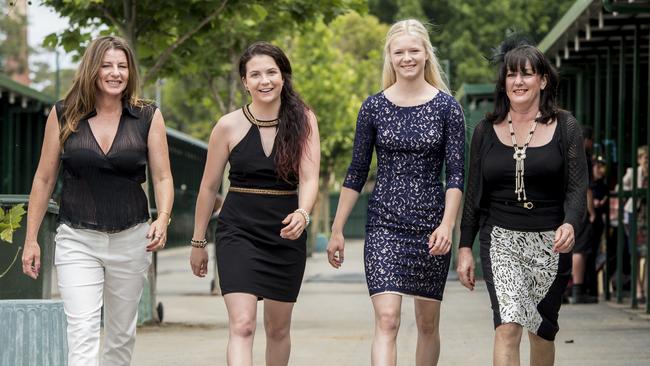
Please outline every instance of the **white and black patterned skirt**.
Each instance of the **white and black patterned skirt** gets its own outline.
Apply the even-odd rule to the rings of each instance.
[[[495,328],[502,324],[517,323],[529,331],[549,341],[553,341],[558,330],[558,316],[563,294],[571,275],[571,253],[554,253],[552,249],[555,231],[528,232],[508,230],[497,226],[483,225],[480,234],[481,258],[483,271],[492,304]]]

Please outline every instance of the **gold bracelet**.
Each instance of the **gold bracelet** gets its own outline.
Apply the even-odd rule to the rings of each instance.
[[[171,218],[171,214],[168,212],[163,210],[159,210],[157,214],[157,218],[160,218],[161,213],[162,214],[166,214],[168,216],[168,220],[167,225],[170,225],[172,220]]]
[[[310,223],[311,219],[310,216],[306,210],[301,208],[299,208],[295,210],[294,213],[298,213],[302,215],[306,223],[305,222],[305,227],[307,227]]]
[[[195,248],[204,248],[206,247],[208,243],[206,239],[199,240],[191,239],[191,246]]]

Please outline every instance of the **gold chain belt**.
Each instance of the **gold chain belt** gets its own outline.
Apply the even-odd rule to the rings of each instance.
[[[245,193],[264,195],[283,196],[297,195],[297,190],[286,190],[264,189],[251,188],[237,187],[232,186],[228,188],[230,192]]]

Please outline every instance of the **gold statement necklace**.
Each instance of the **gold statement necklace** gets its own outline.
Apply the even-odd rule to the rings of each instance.
[[[243,107],[242,108],[243,113],[250,123],[255,124],[258,128],[263,127],[273,127],[278,126],[279,122],[279,118],[278,118],[271,120],[257,120],[252,113],[249,108],[250,104],[248,104]]]
[[[524,164],[526,157],[526,151],[534,133],[538,122],[538,118],[542,115],[538,112],[523,147],[519,147],[516,140],[511,117],[509,112],[507,117],[509,130],[511,137],[514,150],[513,158],[515,161],[515,192],[518,201],[521,201],[523,196],[523,200],[527,201],[524,182],[525,165]]]

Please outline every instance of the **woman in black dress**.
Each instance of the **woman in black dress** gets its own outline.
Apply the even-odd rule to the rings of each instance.
[[[554,363],[554,341],[558,328],[558,314],[563,293],[571,274],[571,251],[574,244],[574,233],[579,230],[586,210],[587,171],[580,126],[571,114],[558,108],[555,101],[558,84],[558,75],[543,54],[525,41],[511,38],[500,47],[496,93],[495,110],[478,123],[472,136],[470,166],[461,229],[460,247],[458,253],[458,271],[461,283],[472,291],[474,287],[474,263],[471,249],[475,236],[479,234],[482,267],[492,306],[495,326],[494,365],[519,365],[519,347],[524,327],[528,332],[531,348],[531,365],[550,365]]]
[[[315,116],[300,98],[293,88],[291,66],[285,54],[277,47],[265,42],[259,42],[250,46],[240,58],[239,69],[243,84],[252,99],[251,103],[222,117],[215,126],[210,137],[207,160],[196,206],[196,216],[190,261],[193,273],[202,278],[207,272],[208,255],[205,249],[205,233],[226,164],[230,163],[229,179],[230,186],[218,219],[216,237],[216,254],[220,285],[228,311],[230,331],[227,355],[228,365],[251,365],[253,338],[256,326],[257,300],[264,300],[264,320],[266,335],[266,364],[288,365],[290,350],[290,327],[292,310],[299,291],[306,263],[306,228],[310,220],[309,214],[317,197],[320,156],[319,135]]]

